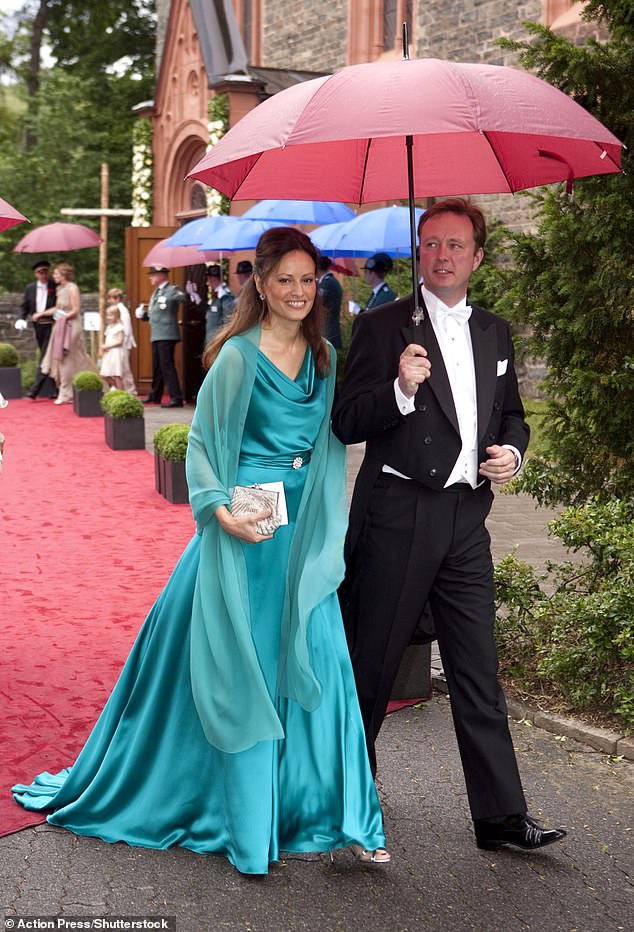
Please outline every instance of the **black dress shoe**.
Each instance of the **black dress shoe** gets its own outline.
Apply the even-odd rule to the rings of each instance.
[[[156,403],[152,397],[149,397],[142,399],[142,403],[146,405],[150,404],[154,404]]]
[[[161,408],[183,408],[183,401],[171,401],[166,403],[161,404]]]
[[[497,850],[503,845],[509,845],[526,850],[534,850],[553,843],[565,837],[567,833],[560,829],[544,830],[529,815],[513,815],[499,822],[487,820],[474,820],[474,824],[477,846],[482,849],[489,850]]]

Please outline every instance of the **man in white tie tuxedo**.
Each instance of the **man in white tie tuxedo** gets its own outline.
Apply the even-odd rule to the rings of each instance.
[[[491,485],[507,482],[519,470],[529,437],[514,367],[514,353],[508,324],[500,317],[467,302],[467,284],[483,258],[487,224],[480,209],[460,197],[439,202],[423,214],[419,225],[421,290],[424,318],[418,327],[413,323],[414,295],[361,314],[354,329],[343,381],[333,412],[333,431],[345,444],[366,442],[366,453],[354,488],[346,546],[346,575],[340,595],[372,767],[376,771],[374,743],[382,723],[400,663],[415,631],[427,625],[429,638],[437,638],[443,662],[477,843],[480,848],[495,849],[507,843],[530,851],[564,837],[562,830],[544,830],[529,817],[508,727],[506,705],[498,679],[494,624],[493,564],[485,522],[493,499]]]

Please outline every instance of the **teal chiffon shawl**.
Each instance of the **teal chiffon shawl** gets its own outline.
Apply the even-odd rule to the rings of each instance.
[[[255,377],[261,330],[260,326],[228,340],[208,373],[199,392],[189,440],[186,464],[190,501],[201,542],[200,560],[193,603],[191,633],[191,682],[195,704],[207,741],[224,752],[241,752],[261,741],[284,738],[284,731],[263,677],[252,638],[246,566],[240,541],[223,531],[213,515],[220,505],[229,505],[237,474],[245,422]],[[307,638],[311,613],[321,601],[336,590],[344,573],[343,548],[347,519],[344,448],[329,429],[336,374],[336,353],[330,346],[331,368],[327,380],[327,403],[312,456],[296,522],[287,571],[285,604],[282,622],[277,695],[298,702],[307,712],[319,707],[321,687],[311,667]],[[295,449],[289,437],[289,453]]]

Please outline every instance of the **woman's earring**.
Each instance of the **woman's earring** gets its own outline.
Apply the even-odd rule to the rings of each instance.
[[[262,302],[263,304],[265,301],[265,295],[262,293],[258,292],[258,295],[260,299]]]

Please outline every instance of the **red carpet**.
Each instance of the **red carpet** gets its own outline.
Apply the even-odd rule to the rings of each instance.
[[[2,751],[0,769],[0,834],[7,834],[43,820],[36,814],[27,812],[13,802],[9,789],[15,782],[29,782],[41,770],[56,771],[73,762],[109,694],[143,620],[195,529],[189,506],[170,505],[155,492],[153,458],[147,451],[112,451],[105,445],[102,419],[76,418],[70,406],[20,399],[0,411],[0,429],[6,436],[3,473],[0,477],[0,562],[2,581],[2,605],[0,635],[0,734]]]

